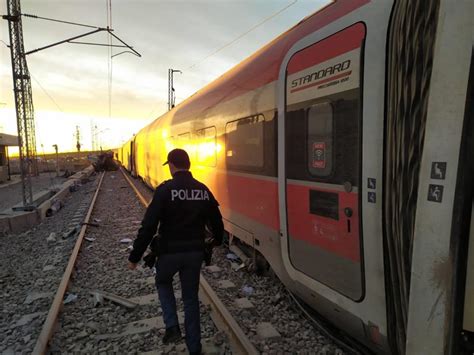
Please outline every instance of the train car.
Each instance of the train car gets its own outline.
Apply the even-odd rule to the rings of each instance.
[[[308,17],[228,72],[143,129],[123,147],[120,158],[126,167],[153,187],[170,177],[167,168],[162,166],[168,151],[176,147],[185,148],[191,156],[193,175],[208,184],[219,200],[227,232],[263,255],[277,275],[291,291],[333,325],[347,333],[373,352],[405,354],[456,354],[471,348],[474,329],[474,256],[472,219],[474,168],[473,65],[474,1],[414,0],[408,1],[338,0]]]
[[[128,170],[131,174],[135,176],[136,175],[134,165],[134,137],[130,138],[126,143],[124,143],[122,147],[118,148],[117,156],[117,160],[121,163],[124,168]]]

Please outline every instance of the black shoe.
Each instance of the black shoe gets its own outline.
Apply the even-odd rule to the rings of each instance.
[[[190,352],[190,355],[201,355],[202,353],[202,348],[201,346],[200,350],[194,352]]]
[[[174,343],[175,343],[182,339],[181,333],[180,329],[178,325],[174,326],[166,329],[165,334],[162,340],[163,344]]]

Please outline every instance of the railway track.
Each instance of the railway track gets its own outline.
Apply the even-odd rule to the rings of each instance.
[[[40,224],[20,234],[4,234],[0,236],[0,249],[2,253],[0,260],[0,286],[2,290],[0,294],[1,313],[0,322],[0,354],[9,354],[32,353],[40,332],[42,325],[45,321],[56,291],[75,244],[76,238],[79,232],[99,180],[97,175],[93,174],[89,177],[84,176],[81,182],[70,187],[70,192],[62,201],[59,210],[52,211],[51,215]],[[8,197],[8,190],[1,191]]]
[[[177,354],[186,353],[184,341],[180,344],[164,346],[160,341],[164,331],[152,270],[139,266],[134,272],[126,269],[129,248],[142,219],[147,202],[151,199],[152,193],[146,186],[120,172],[108,172],[102,174],[84,219],[62,279],[33,350],[33,354],[56,353],[102,353]],[[214,260],[217,265],[202,270],[200,291],[203,349],[206,354],[278,354],[283,352],[306,353],[311,349],[316,353],[332,354],[344,353],[310,326],[303,319],[281,296],[285,290],[278,281],[271,278],[260,278],[234,266],[243,260],[234,255],[231,262],[227,257],[230,251],[225,248],[217,248]],[[254,293],[242,294],[243,285],[253,285]],[[179,300],[180,294],[178,278],[173,285]],[[183,318],[182,306],[178,306],[181,322]],[[244,299],[254,304],[254,308],[249,308]],[[235,287],[223,286],[227,281]]]
[[[250,355],[259,353],[252,343],[250,341],[216,294],[205,278],[205,277],[201,275],[200,282],[200,294],[201,300],[211,307],[211,316],[218,329],[226,333],[231,344],[231,347],[234,353],[241,354],[248,354]],[[133,188],[139,199],[144,206],[148,206],[149,202],[151,201],[152,195],[146,191],[140,191],[123,170],[121,170],[125,178]],[[145,193],[149,196],[144,196]]]
[[[158,305],[152,270],[139,267],[137,272],[126,270],[126,264],[130,242],[134,237],[144,212],[143,203],[138,202],[133,192],[128,186],[122,174],[115,172],[102,175],[64,274],[47,317],[33,351],[36,354],[63,352],[84,353],[98,352],[125,353],[161,353],[180,353],[185,350],[184,344],[164,346],[160,343],[160,334],[164,334],[164,326],[161,321],[161,310]],[[236,323],[218,300],[216,295],[204,281],[201,291],[208,305],[202,305],[203,348],[211,353],[240,353],[257,354],[258,352],[246,338]],[[230,336],[225,336],[214,324],[214,320]],[[216,347],[213,343],[214,337],[219,339],[220,346]],[[143,202],[147,199],[136,189]],[[174,286],[180,287],[177,281]],[[109,210],[115,206],[114,212]]]
[[[64,296],[67,290],[82,243],[92,212],[98,194],[104,177],[104,173],[102,173],[95,193],[93,197],[79,234],[76,241],[75,245],[58,289],[56,293],[51,307],[48,313],[48,315],[33,351],[36,354],[45,353],[48,345],[49,340],[53,334],[55,324],[63,303]]]
[[[295,353],[300,354],[316,353],[321,354],[359,354],[356,350],[341,341],[338,335],[330,334],[327,330],[315,328],[314,319],[301,309],[292,296],[274,275],[260,277],[253,272],[248,272],[246,265],[250,265],[244,253],[234,246],[229,249],[225,247],[215,249],[213,260],[213,266],[204,268],[201,275],[200,299],[207,304],[212,303],[211,316],[219,329],[225,331],[234,352],[248,354],[258,353],[267,354]],[[136,183],[124,171],[124,176],[129,180],[143,204],[147,204],[152,199],[152,193],[144,184]]]

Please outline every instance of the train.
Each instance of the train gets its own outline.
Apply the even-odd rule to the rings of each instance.
[[[181,147],[190,154],[192,174],[210,187],[220,204],[226,231],[232,239],[256,251],[291,292],[335,328],[354,339],[368,352],[390,354],[449,354],[472,353],[474,329],[474,237],[473,198],[474,166],[474,51],[474,2],[469,0],[336,0],[303,20],[214,81],[142,129],[117,150],[117,157],[125,168],[153,188],[171,177],[165,163],[168,151]]]

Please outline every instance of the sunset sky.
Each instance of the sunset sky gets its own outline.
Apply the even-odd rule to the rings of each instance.
[[[150,0],[112,0],[112,26],[114,33],[141,54],[141,59],[127,52],[110,60],[108,47],[65,44],[26,56],[32,78],[33,100],[35,111],[37,154],[53,151],[52,144],[58,144],[60,151],[74,151],[76,143],[74,135],[76,125],[80,127],[82,150],[91,150],[92,126],[97,126],[98,136],[96,144],[106,149],[117,147],[144,126],[167,111],[168,68],[179,69],[184,74],[175,74],[174,83],[178,104],[307,16],[327,4],[330,0],[176,0],[172,1]],[[21,0],[22,13],[103,27],[107,26],[107,0]],[[0,132],[17,135],[12,82],[8,27],[7,21],[2,20],[0,27]],[[87,32],[92,29],[22,17],[25,51],[31,50]],[[108,34],[100,33],[79,40],[98,43],[108,43]],[[0,2],[0,14],[7,14],[6,1]],[[252,28],[286,7],[286,9],[253,30]],[[209,57],[214,51],[230,43],[230,45]],[[250,30],[248,34],[231,44],[233,40]],[[112,55],[121,52],[122,48],[113,48]],[[109,115],[109,92],[111,105]]]

